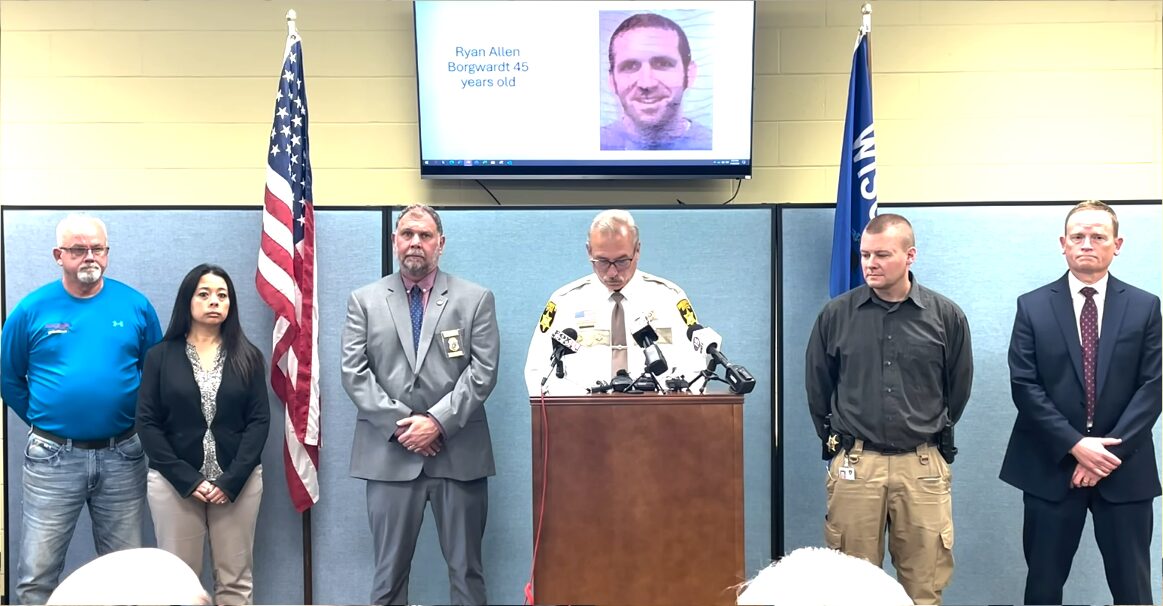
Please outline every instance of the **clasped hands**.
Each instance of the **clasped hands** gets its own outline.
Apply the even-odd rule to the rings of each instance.
[[[226,494],[218,487],[208,481],[203,480],[195,490],[192,496],[203,502],[210,504],[226,504],[228,501]]]
[[[440,429],[435,420],[428,416],[416,414],[397,421],[397,428],[394,433],[396,440],[408,451],[417,453],[423,456],[434,456],[440,452],[442,446]]]
[[[1088,487],[1093,487],[1102,479],[1108,476],[1121,465],[1121,460],[1113,454],[1108,451],[1106,447],[1119,444],[1123,441],[1119,438],[1099,437],[1084,437],[1069,451],[1078,462],[1071,478],[1071,488]]]

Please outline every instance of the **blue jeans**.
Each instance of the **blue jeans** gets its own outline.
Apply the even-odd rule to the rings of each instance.
[[[88,503],[97,556],[124,549],[141,547],[145,497],[147,465],[140,439],[136,435],[113,446],[100,449],[76,449],[70,441],[62,445],[30,433],[25,451],[23,474],[23,518],[15,597],[20,604],[44,604],[57,586],[64,566],[66,553],[82,508]]]

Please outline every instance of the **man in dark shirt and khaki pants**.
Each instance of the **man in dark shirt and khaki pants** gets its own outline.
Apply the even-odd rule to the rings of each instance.
[[[953,573],[953,535],[950,465],[937,450],[936,438],[947,425],[958,422],[969,398],[973,373],[970,331],[963,311],[951,300],[917,283],[909,269],[917,254],[911,224],[901,215],[883,214],[871,219],[861,238],[861,262],[866,283],[830,301],[821,311],[810,336],[806,353],[806,384],[810,415],[831,459],[828,470],[825,536],[828,546],[882,566],[886,526],[889,532],[888,547],[899,581],[917,604],[937,604]]]

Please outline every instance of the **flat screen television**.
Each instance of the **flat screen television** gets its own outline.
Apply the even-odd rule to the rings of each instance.
[[[414,2],[421,173],[422,179],[751,178],[755,8],[753,1],[720,0],[679,2],[593,1],[458,1],[419,0]]]

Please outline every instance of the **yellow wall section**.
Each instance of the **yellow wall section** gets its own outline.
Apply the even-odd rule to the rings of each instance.
[[[254,205],[260,202],[267,139],[288,8],[296,8],[305,46],[317,205],[399,204],[420,201],[442,204],[490,204],[476,184],[418,179],[414,57],[410,2],[303,0],[298,2],[242,0],[60,1],[0,0],[0,204],[193,204]],[[880,200],[892,202],[1163,198],[1163,80],[1161,76],[1163,2],[1156,0],[1058,1],[873,1],[873,69]],[[850,58],[862,2],[850,0],[759,1],[754,116],[755,179],[744,183],[737,203],[833,202]],[[614,182],[493,184],[505,203],[635,204],[720,201],[728,197],[732,182]]]

